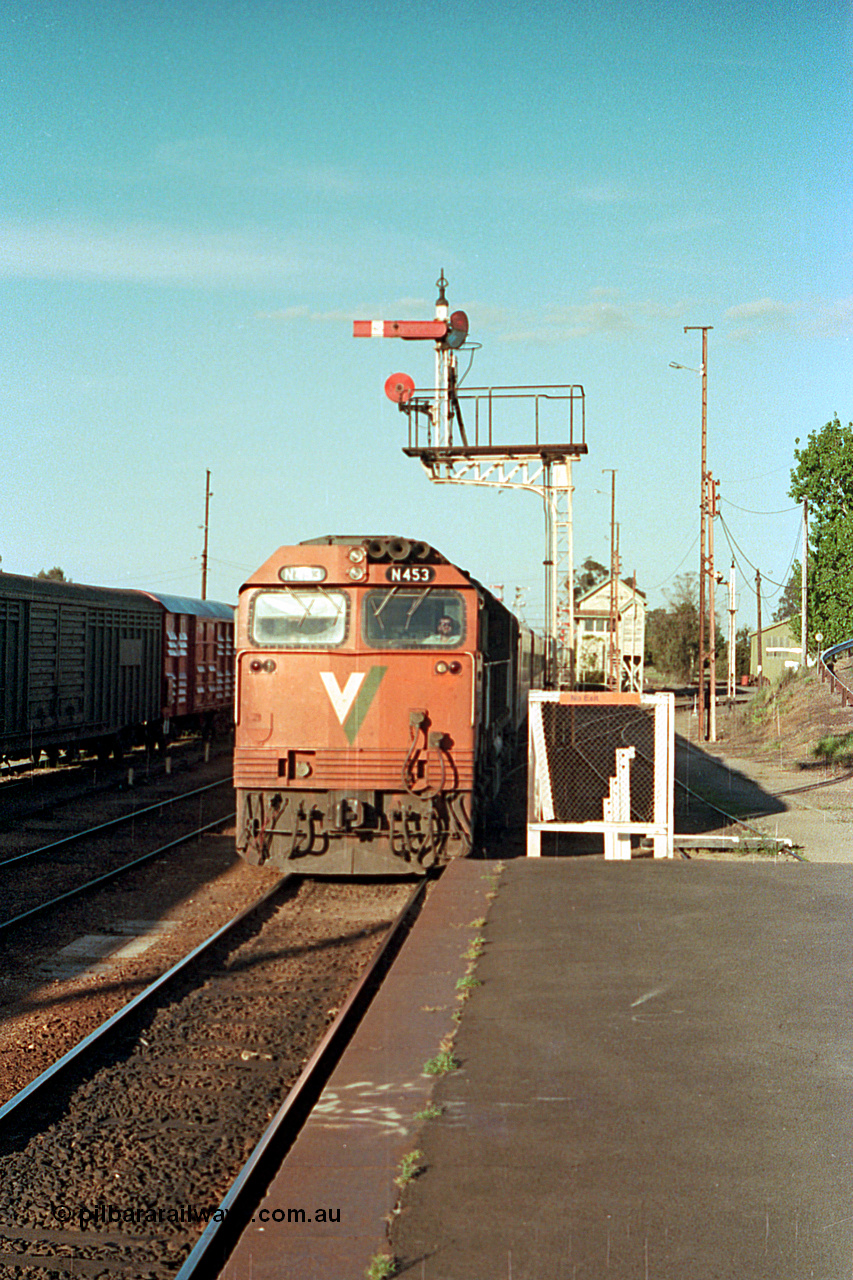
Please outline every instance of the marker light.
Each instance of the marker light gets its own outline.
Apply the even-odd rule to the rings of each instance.
[[[447,673],[448,669],[448,664],[443,661],[437,661],[434,669],[437,674],[442,674]]]

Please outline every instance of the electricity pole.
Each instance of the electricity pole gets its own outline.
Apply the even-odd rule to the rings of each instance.
[[[610,562],[609,630],[608,645],[608,664],[607,685],[609,689],[614,690],[619,688],[617,647],[618,603],[617,585],[618,573],[618,555],[616,547],[615,500],[616,480],[616,469],[602,469],[603,474],[609,471],[612,479],[611,490]]]
[[[210,488],[210,482],[211,472],[207,469],[206,476],[205,511],[204,526],[204,539],[202,559],[201,599],[206,601],[208,562],[209,505],[211,493]]]
[[[698,719],[698,735],[701,740],[705,735],[704,693],[705,687],[705,622],[707,558],[707,533],[708,513],[707,490],[707,335],[712,326],[684,326],[684,332],[699,330],[702,334],[702,357],[700,371],[702,384],[701,439],[700,518],[700,567],[699,588]]]
[[[801,668],[804,672],[807,668],[807,576],[808,566],[808,498],[803,498],[803,521],[801,571]]]

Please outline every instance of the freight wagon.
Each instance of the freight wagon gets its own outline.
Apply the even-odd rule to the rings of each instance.
[[[217,717],[230,716],[233,701],[233,610],[220,603],[0,574],[0,756],[14,758],[47,756],[57,761],[60,751],[88,750],[104,759],[143,737],[152,743],[188,727],[211,729]]]

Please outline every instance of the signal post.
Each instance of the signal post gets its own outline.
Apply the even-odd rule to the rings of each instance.
[[[456,353],[467,343],[468,319],[464,311],[450,312],[446,296],[447,281],[441,272],[434,319],[429,321],[354,321],[353,337],[398,337],[404,340],[432,340],[435,344],[435,377],[432,389],[417,389],[413,379],[405,373],[392,374],[385,383],[386,394],[408,418],[407,456],[418,458],[433,483],[526,489],[539,495],[546,510],[545,603],[548,639],[547,688],[572,688],[574,683],[574,611],[572,523],[572,461],[586,454],[583,386],[578,385],[460,388]],[[520,416],[526,420],[521,444],[510,433]]]

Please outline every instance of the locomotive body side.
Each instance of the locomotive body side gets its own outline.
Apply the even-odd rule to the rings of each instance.
[[[471,851],[476,810],[500,774],[500,761],[514,709],[510,615],[467,575],[424,544],[389,538],[356,539],[334,538],[280,549],[242,588],[238,610],[235,775],[238,849],[249,861],[316,875],[418,873]]]

